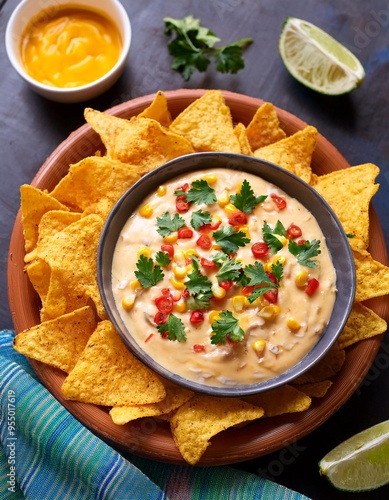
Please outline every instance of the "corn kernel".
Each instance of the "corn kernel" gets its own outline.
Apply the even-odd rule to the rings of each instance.
[[[167,187],[162,185],[158,187],[157,191],[157,195],[161,197],[165,195],[167,191]]]
[[[175,303],[174,307],[175,311],[179,313],[183,313],[187,311],[187,306],[185,302],[184,301],[180,301],[180,302]]]
[[[173,272],[176,278],[182,278],[186,277],[187,273],[187,269],[186,266],[180,266],[176,264],[173,264]]]
[[[210,311],[208,318],[210,324],[211,324],[216,321],[220,318],[220,311],[215,310],[211,310],[213,311]]]
[[[175,263],[179,265],[180,266],[184,266],[186,262],[186,259],[185,252],[181,250],[179,250],[174,253],[174,257],[173,258]]]
[[[266,320],[273,320],[280,312],[280,307],[276,305],[269,305],[264,307],[258,312],[259,316]]]
[[[150,248],[145,246],[138,249],[137,256],[140,257],[142,255],[148,258],[150,258],[152,253]]]
[[[302,271],[296,275],[294,280],[297,287],[302,288],[307,284],[308,278],[308,274],[306,271]]]
[[[228,203],[223,207],[225,212],[229,215],[231,215],[237,211],[237,209],[232,203]]]
[[[226,290],[218,285],[218,283],[214,283],[211,288],[212,292],[214,296],[215,297],[219,299],[224,298],[226,294]]]
[[[221,246],[217,244],[213,244],[211,248],[213,250],[217,251],[221,250]]]
[[[236,190],[239,194],[240,193],[242,189],[242,182],[239,182],[237,185]]]
[[[299,322],[293,318],[291,317],[287,319],[287,324],[288,328],[292,331],[295,332],[299,330],[301,326]]]
[[[230,196],[226,190],[224,190],[217,198],[217,202],[220,207],[222,208],[229,204],[230,198]]]
[[[244,305],[245,307],[249,307],[253,304],[249,301],[248,297],[244,296],[243,295],[244,299]]]
[[[170,281],[173,287],[178,290],[182,290],[186,288],[185,284],[174,276],[171,276],[170,279]]]
[[[171,244],[176,242],[178,238],[178,233],[179,232],[176,231],[172,232],[168,235],[163,238],[163,239],[165,243],[169,243]]]
[[[185,250],[184,254],[185,256],[185,258],[191,258],[193,255],[198,257],[199,255],[196,249],[192,248]]]
[[[288,241],[288,239],[284,236],[275,234],[274,236],[276,236],[278,240],[282,243],[283,246],[285,246]]]
[[[203,176],[203,178],[208,184],[212,184],[216,183],[218,176],[214,174],[207,174]]]
[[[233,297],[232,298],[232,305],[235,312],[242,312],[244,308],[245,304],[245,301],[246,297],[242,295],[237,295]]]
[[[151,217],[153,213],[153,209],[150,204],[145,204],[139,209],[139,213],[142,217],[146,218],[150,218]]]
[[[133,307],[135,302],[136,296],[135,294],[131,294],[131,295],[126,296],[122,299],[121,303],[123,307],[126,311],[130,311]]]
[[[286,262],[286,257],[283,255],[277,255],[279,256],[275,256],[272,262],[272,264],[280,264],[284,266]]]
[[[137,279],[130,281],[130,288],[133,290],[135,290],[141,287],[141,285],[138,279]]]
[[[262,339],[258,339],[253,342],[252,345],[253,350],[255,351],[258,356],[258,357],[262,356],[266,347],[266,341]]]
[[[239,227],[239,231],[243,232],[247,238],[250,238],[250,233],[249,226],[247,225],[242,225],[240,226]]]

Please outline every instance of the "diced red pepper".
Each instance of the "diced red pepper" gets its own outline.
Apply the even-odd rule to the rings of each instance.
[[[178,239],[188,239],[192,238],[193,234],[193,230],[189,228],[185,227],[183,227],[178,229]]]
[[[290,224],[290,225],[287,229],[287,234],[289,239],[293,239],[301,236],[302,235],[302,231],[300,227],[294,224]]]
[[[170,259],[172,259],[174,255],[174,246],[170,244],[163,244],[162,243],[161,248],[162,251],[167,253]]]
[[[196,352],[201,352],[205,351],[205,346],[202,344],[194,344],[193,346],[193,350]]]
[[[190,184],[186,183],[185,184],[178,188],[177,189],[178,191],[182,191],[187,192],[189,189],[189,185]]]
[[[199,324],[203,322],[204,320],[204,313],[200,310],[196,310],[192,312],[190,318],[190,323],[193,324]]]
[[[169,295],[163,295],[155,299],[155,303],[158,309],[158,311],[164,314],[169,314],[173,311],[174,305],[174,301],[169,291]]]
[[[277,303],[278,299],[278,289],[273,289],[264,293],[264,297],[269,303],[273,304]]]
[[[273,273],[269,272],[267,274],[269,278],[274,284],[277,284],[277,279]]]
[[[309,278],[311,279],[308,279],[307,285],[305,289],[305,293],[310,296],[312,296],[318,288],[319,286],[319,282],[318,280],[314,278]]]
[[[148,342],[154,335],[154,333],[150,333],[146,339],[145,338],[145,342]]]
[[[185,288],[182,293],[183,298],[187,298],[190,297],[190,293],[188,289],[186,288]]]
[[[168,318],[169,315],[159,311],[155,314],[154,319],[154,323],[158,325],[164,324],[167,322]]]
[[[253,292],[254,288],[254,286],[250,286],[248,285],[243,287],[242,288],[242,295],[246,296],[247,298]]]
[[[210,224],[205,224],[203,225],[198,229],[203,230],[210,230],[214,231],[219,228],[220,224],[221,226],[222,220],[220,219],[213,222]]]
[[[215,262],[212,261],[212,260],[202,257],[201,256],[200,263],[201,265],[206,268],[212,268],[216,266]]]
[[[282,197],[274,193],[273,192],[270,196],[271,198],[274,202],[279,210],[282,210],[286,208],[287,204],[285,198]]]
[[[247,224],[247,215],[243,212],[242,212],[238,210],[231,214],[228,220],[229,224],[233,226],[239,226]]]
[[[179,213],[184,213],[188,212],[190,207],[190,203],[187,200],[186,195],[178,195],[176,199],[176,208]]]
[[[204,249],[205,250],[210,250],[212,247],[212,241],[210,237],[206,234],[204,233],[197,239],[196,243],[199,247]]]
[[[231,289],[234,283],[230,280],[222,280],[219,286],[227,291]]]
[[[269,253],[270,249],[266,242],[257,242],[252,245],[251,250],[255,258],[259,259],[264,257]]]

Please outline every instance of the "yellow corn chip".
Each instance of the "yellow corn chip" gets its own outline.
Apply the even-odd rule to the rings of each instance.
[[[311,126],[308,126],[292,135],[275,143],[260,148],[254,151],[254,156],[274,163],[296,175],[309,184],[311,177],[311,161],[317,138],[317,129]]]
[[[368,299],[389,294],[389,267],[388,267],[373,259],[370,253],[366,250],[362,241],[355,238],[350,238],[350,243],[353,253],[356,270],[356,295],[355,299],[358,303]]]
[[[244,125],[242,123],[238,123],[235,127],[234,129],[234,133],[238,140],[240,145],[241,153],[250,156],[252,156],[252,150],[246,133],[246,129]]]
[[[106,153],[108,157],[113,158],[113,153],[115,146],[117,136],[128,127],[129,120],[110,115],[87,107],[84,111],[85,120],[100,137],[106,149]]]
[[[279,120],[274,106],[270,103],[267,102],[260,106],[257,110],[251,121],[248,125],[246,131],[248,140],[253,151],[286,138],[286,133],[281,129]]]
[[[55,320],[44,322],[22,332],[15,337],[13,345],[18,352],[33,359],[37,360],[60,369],[68,373],[72,370],[85,347],[90,336],[96,328],[96,322],[94,313],[91,307],[87,306],[55,319]]]
[[[49,194],[29,185],[22,185],[20,189],[21,203],[21,210],[23,230],[25,243],[25,251],[29,252],[34,249],[38,239],[38,227],[41,217],[47,212],[51,210],[68,210],[68,208],[49,195]]]
[[[38,258],[44,260],[50,268],[50,283],[41,313],[42,321],[52,319],[84,306],[91,300],[95,305],[98,315],[102,319],[106,319],[106,313],[99,293],[97,281],[97,253],[100,235],[104,221],[99,216],[92,214],[77,221],[55,234],[38,254]]]
[[[166,395],[164,385],[156,375],[139,361],[127,348],[120,336],[116,331],[111,322],[107,320],[99,323],[90,338],[84,350],[73,369],[65,380],[62,387],[63,394],[67,399],[107,406],[154,403],[163,400]]]
[[[42,305],[46,298],[49,289],[51,272],[49,265],[43,260],[39,258],[35,258],[25,266],[25,270],[35,290],[40,297]]]
[[[302,384],[320,382],[330,378],[337,374],[341,369],[345,360],[345,352],[342,346],[337,343],[335,343],[325,356],[308,371],[293,381],[294,384]]]
[[[170,127],[170,130],[187,138],[192,144],[195,150],[199,152],[204,151],[217,151],[241,153],[239,142],[234,133],[232,118],[230,110],[226,104],[223,96],[221,92],[217,90],[209,90],[201,97],[193,102],[176,117]]]
[[[257,419],[263,417],[263,409],[245,402],[237,398],[229,398],[213,397],[197,394],[193,398],[179,408],[171,418],[170,421],[173,438],[183,457],[189,464],[193,465],[197,463],[207,448],[211,444],[210,440],[213,436],[230,427],[240,423]]]
[[[369,241],[369,207],[372,196],[377,192],[379,185],[374,183],[379,171],[379,167],[369,163],[337,171],[321,176],[317,176],[312,180],[313,186],[325,199],[329,203],[341,222],[346,233],[351,234],[363,241],[367,248]]]
[[[166,392],[166,396],[161,402],[147,404],[128,406],[115,406],[110,411],[110,415],[114,423],[118,425],[122,425],[127,423],[130,421],[143,417],[158,416],[167,414],[181,406],[193,397],[194,393],[184,388],[163,379],[163,382]]]
[[[290,385],[285,385],[278,388],[265,392],[243,398],[246,402],[263,408],[264,412],[264,417],[270,417],[287,413],[291,413],[304,411],[308,409],[311,403],[310,397],[300,390]]]
[[[357,302],[353,306],[350,316],[344,328],[337,341],[337,345],[342,349],[362,340],[378,335],[385,332],[387,328],[387,324],[385,320],[381,318],[373,311],[367,307]]]
[[[132,186],[148,170],[105,157],[92,156],[84,159],[78,163],[71,166],[68,173],[57,185],[50,195],[71,208],[81,212],[96,213],[105,219],[116,202],[124,192]]]
[[[155,96],[153,102],[142,112],[137,117],[151,118],[159,122],[164,127],[168,128],[172,122],[172,118],[169,110],[167,100],[165,95],[163,91],[158,91]]]
[[[321,398],[325,396],[333,383],[331,380],[322,380],[324,381],[302,384],[297,387],[301,391],[311,398]]]

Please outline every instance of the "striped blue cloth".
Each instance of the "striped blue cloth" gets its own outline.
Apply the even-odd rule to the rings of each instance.
[[[169,465],[133,456],[129,461],[86,429],[40,384],[25,357],[17,353],[12,347],[13,332],[4,329],[0,334],[0,391],[1,397],[0,496],[1,500],[13,499],[52,500],[124,499],[137,500],[177,499],[182,500],[239,498],[301,500],[307,497],[254,475],[228,467],[215,467],[209,468]]]

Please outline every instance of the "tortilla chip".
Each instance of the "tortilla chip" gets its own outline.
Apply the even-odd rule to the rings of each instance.
[[[309,184],[311,177],[311,161],[317,138],[317,129],[311,126],[308,126],[292,135],[275,143],[269,145],[258,149],[254,151],[254,156],[271,162],[291,172]]]
[[[238,140],[240,145],[241,153],[250,156],[252,156],[252,150],[249,142],[247,137],[246,130],[245,126],[241,123],[239,123],[235,126],[234,131],[234,133]]]
[[[50,195],[71,208],[81,212],[86,211],[100,215],[104,219],[107,217],[113,206],[123,193],[133,185],[148,170],[105,157],[92,156],[81,160],[79,163],[71,165],[68,173],[57,185]]]
[[[44,322],[38,325],[25,330],[16,336],[13,343],[15,350],[24,355],[60,369],[68,373],[72,370],[84,349],[90,336],[96,328],[96,322],[94,313],[91,307],[87,306],[55,319],[55,320]]]
[[[38,238],[38,225],[43,215],[47,212],[53,210],[67,210],[69,209],[47,193],[29,185],[22,185],[20,189],[21,203],[21,212],[26,254],[35,248]]]
[[[373,311],[367,307],[357,302],[353,306],[350,316],[344,328],[337,341],[337,344],[339,348],[343,349],[357,342],[380,334],[385,332],[387,328],[387,324],[385,320],[381,318]]]
[[[168,106],[167,100],[165,95],[163,91],[158,91],[155,96],[153,102],[142,112],[137,117],[151,118],[159,122],[163,126],[167,128],[172,124],[172,118]]]
[[[100,137],[106,149],[106,153],[108,157],[113,158],[113,153],[115,146],[117,136],[128,127],[129,120],[110,115],[90,108],[85,108],[84,113],[85,120]]]
[[[258,108],[251,121],[246,128],[246,132],[249,143],[253,151],[279,141],[286,137],[286,133],[281,129],[279,120],[274,106],[271,103],[267,102]]]
[[[239,142],[234,133],[232,118],[230,110],[226,104],[223,96],[221,92],[217,90],[209,90],[201,97],[193,102],[176,117],[170,127],[170,130],[185,137],[190,141],[197,152],[208,151],[216,151],[241,153]]]
[[[49,287],[41,313],[42,321],[53,319],[86,305],[92,300],[97,310],[98,316],[102,319],[106,319],[106,313],[99,292],[97,281],[97,252],[103,221],[99,216],[92,214],[79,220],[54,235],[38,253],[38,257],[46,262],[51,270]]]
[[[237,424],[248,421],[255,420],[263,416],[263,409],[247,403],[237,398],[231,398],[213,397],[197,394],[177,410],[170,420],[171,429],[175,443],[186,462],[192,465],[196,464],[211,443],[210,440],[213,436],[226,429]]]
[[[90,338],[84,350],[73,369],[63,383],[62,390],[64,395],[67,399],[107,406],[154,403],[163,400],[166,396],[164,385],[156,375],[139,361],[128,349],[110,321],[106,320],[99,323]]]
[[[30,281],[41,300],[42,305],[46,298],[49,289],[51,272],[50,267],[45,261],[39,258],[35,258],[25,266],[25,271],[26,271]]]
[[[25,255],[24,261],[27,263],[30,262],[36,258],[39,251],[48,240],[58,232],[81,218],[81,214],[79,213],[60,210],[52,210],[44,214],[41,219],[38,228],[38,240],[35,247],[32,251]]]
[[[380,169],[375,165],[369,163],[333,172],[322,176],[315,176],[312,180],[312,185],[325,199],[330,205],[338,217],[346,233],[351,234],[363,241],[367,248],[369,241],[369,207],[372,196],[377,192],[379,185],[374,183]]]
[[[146,417],[165,415],[181,406],[194,396],[193,392],[170,382],[167,380],[163,380],[166,392],[166,396],[161,402],[140,405],[126,406],[115,406],[110,411],[110,415],[114,423],[118,425],[122,425],[139,418]]]
[[[337,343],[335,343],[323,358],[316,363],[312,368],[293,381],[294,384],[301,384],[321,382],[334,376],[341,370],[345,360],[345,352],[342,346]]]
[[[264,417],[270,417],[287,413],[291,413],[304,411],[308,409],[311,403],[311,398],[300,390],[290,385],[285,385],[278,388],[265,392],[243,398],[246,402],[263,408],[264,412]]]
[[[325,396],[333,383],[331,380],[323,380],[323,381],[311,383],[302,384],[298,386],[298,389],[304,393],[311,398],[321,398]]]
[[[389,294],[389,268],[379,262],[374,260],[370,253],[365,249],[363,241],[354,238],[350,238],[350,243],[353,253],[356,271],[356,295],[355,299],[358,303],[368,299]]]

